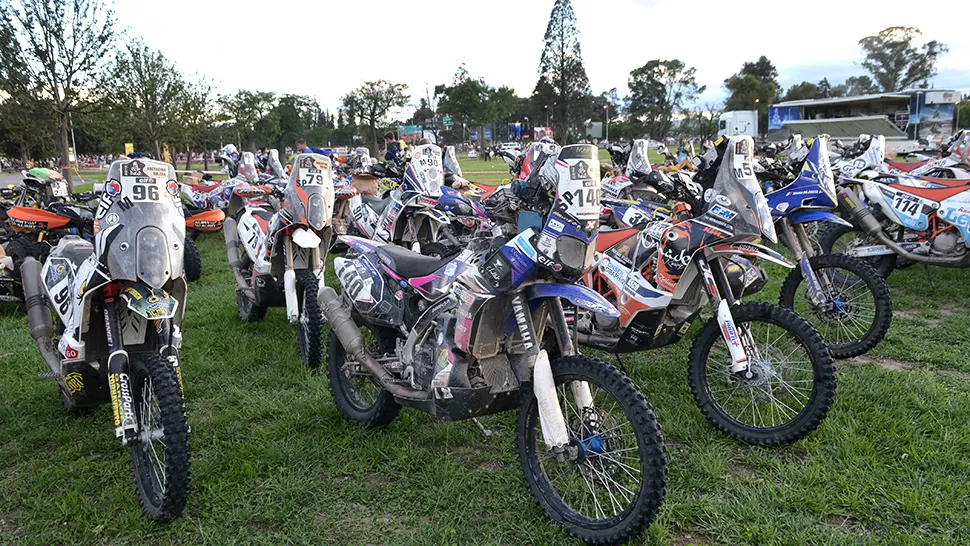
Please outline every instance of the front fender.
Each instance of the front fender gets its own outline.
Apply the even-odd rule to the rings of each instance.
[[[530,305],[535,301],[554,297],[563,298],[580,307],[586,308],[595,313],[608,317],[615,318],[620,316],[619,312],[614,305],[597,292],[583,285],[573,284],[540,283],[527,286],[525,293]]]
[[[789,215],[789,220],[794,224],[800,224],[819,221],[833,223],[852,227],[851,223],[836,215],[830,212],[824,211],[816,211],[808,210],[795,212]]]
[[[733,243],[711,246],[710,253],[711,256],[721,256],[740,255],[749,258],[758,258],[763,259],[790,269],[792,269],[796,266],[779,253],[771,249],[761,245],[753,243]]]
[[[121,293],[121,298],[127,307],[147,320],[169,319],[174,317],[178,308],[178,300],[163,289],[153,289],[142,283],[127,283]]]

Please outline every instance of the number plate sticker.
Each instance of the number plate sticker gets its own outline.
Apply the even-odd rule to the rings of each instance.
[[[156,202],[160,200],[168,177],[168,168],[163,165],[150,165],[136,160],[122,166],[122,170],[120,183],[122,187],[122,199],[127,198],[134,202]]]
[[[599,167],[594,161],[586,159],[569,159],[564,162],[560,160],[556,164],[559,176],[558,186],[559,200],[564,212],[579,220],[591,220],[598,219],[600,214],[600,186],[598,178],[598,171]]]
[[[920,200],[917,198],[904,192],[896,192],[892,200],[892,207],[897,213],[913,219],[920,217],[922,208]]]
[[[330,178],[331,166],[329,158],[323,157],[303,157],[300,162],[300,167],[298,170],[297,182],[299,186],[319,186],[324,184],[325,180]]]

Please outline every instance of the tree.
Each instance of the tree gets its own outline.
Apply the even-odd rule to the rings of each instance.
[[[293,144],[297,140],[301,138],[310,138],[309,132],[318,127],[324,128],[325,123],[321,122],[322,116],[318,115],[319,105],[317,101],[311,97],[300,95],[287,94],[282,96],[274,108],[278,122],[278,132],[274,135],[273,144],[281,153],[287,143]],[[315,140],[311,145],[315,146],[324,143]],[[321,133],[315,137],[319,138],[326,135]]]
[[[864,95],[878,93],[880,90],[878,86],[869,76],[863,75],[859,76],[847,78],[844,83],[834,86],[830,93],[830,97],[840,97]]]
[[[234,137],[238,139],[240,148],[252,151],[256,150],[256,141],[268,142],[274,139],[279,127],[279,118],[273,110],[276,102],[275,93],[241,90],[233,95],[219,97],[217,102],[223,111],[223,116],[231,122],[230,140]]]
[[[172,140],[178,130],[177,128],[186,98],[186,84],[178,70],[160,52],[151,50],[142,43],[137,41],[126,46],[126,51],[119,54],[116,69],[116,76],[112,90],[113,99],[125,109],[141,134],[152,146],[154,157],[158,159],[162,158],[161,143]]]
[[[863,38],[858,42],[865,54],[865,59],[860,63],[872,76],[884,92],[900,91],[918,85],[924,88],[928,86],[928,80],[937,74],[935,64],[939,56],[945,54],[948,50],[947,46],[934,40],[923,44],[919,49],[911,43],[922,33],[916,28],[895,26],[884,29],[876,35]]]
[[[747,62],[743,64],[741,71],[725,80],[724,86],[731,94],[725,104],[725,111],[742,110],[757,110],[759,115],[759,133],[767,132],[767,113],[769,105],[778,100],[779,96],[779,86],[776,80],[777,76],[777,70],[774,66],[765,56],[761,56],[756,62],[752,63]]]
[[[628,99],[628,113],[630,117],[643,123],[646,130],[653,138],[661,139],[666,137],[670,129],[674,113],[681,111],[685,104],[693,102],[704,90],[706,86],[699,86],[695,79],[696,69],[685,65],[682,61],[676,59],[663,61],[655,59],[630,72],[629,86],[631,93]]]
[[[217,119],[216,110],[212,102],[212,93],[211,86],[203,80],[198,80],[193,83],[186,83],[184,90],[176,132],[178,138],[185,146],[187,155],[186,162],[186,170],[190,169],[192,152],[194,148],[204,152],[215,139],[214,129]],[[203,153],[204,169],[208,170],[208,156]]]
[[[518,105],[518,100],[511,89],[506,87],[493,88],[481,79],[472,79],[459,68],[460,77],[456,77],[452,86],[436,86],[435,93],[439,97],[438,108],[439,112],[451,116],[453,120],[466,125],[479,128],[479,147],[485,148],[484,126],[506,119]]]
[[[819,98],[829,98],[831,95],[832,87],[830,83],[826,77],[819,81],[817,85]]]
[[[103,90],[110,88],[105,82],[112,59],[115,37],[115,17],[113,11],[103,5],[101,0],[20,0],[0,5],[0,25],[7,28],[8,38],[0,41],[0,65],[15,66],[33,82],[39,82],[44,98],[50,101],[58,119],[59,130],[58,139],[66,179],[73,189],[68,156],[68,137],[71,115],[89,110],[98,105]]]
[[[378,80],[365,83],[344,97],[343,102],[354,120],[353,113],[359,115],[362,123],[368,127],[371,138],[372,151],[376,154],[379,149],[378,129],[386,124],[388,114],[392,108],[399,108],[405,106],[409,97],[406,93],[408,85],[392,83],[386,80]]]
[[[955,111],[954,115],[958,129],[966,129],[970,128],[970,96],[965,95],[962,101],[955,105]]]
[[[541,55],[539,70],[539,78],[534,93],[551,111],[554,134],[559,135],[562,142],[567,142],[569,129],[584,119],[583,105],[588,104],[589,86],[588,77],[584,68],[575,16],[569,0],[556,0],[551,13],[544,38],[545,45]]]
[[[801,83],[794,85],[788,90],[784,98],[785,101],[789,101],[821,98],[821,91],[818,85],[805,81]],[[827,85],[827,80],[825,82]]]

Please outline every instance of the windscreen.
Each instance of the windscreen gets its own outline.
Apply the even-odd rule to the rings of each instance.
[[[269,156],[267,162],[267,172],[273,176],[280,179],[286,178],[286,172],[279,158],[279,154],[277,149],[271,149],[269,152]]]
[[[140,280],[154,288],[160,288],[170,279],[182,276],[185,226],[174,168],[167,163],[145,159],[126,159],[113,162],[110,166],[95,218],[95,250],[101,262],[106,265],[113,280]]]
[[[446,170],[459,177],[463,176],[461,167],[457,159],[454,146],[447,146],[445,151],[444,160],[444,165]]]
[[[444,182],[444,175],[442,161],[442,150],[434,144],[426,144],[415,148],[410,161],[405,171],[405,178],[412,186],[414,190],[429,196],[441,196],[441,186]]]
[[[962,130],[951,146],[949,152],[963,164],[970,165],[970,131],[966,130]]]
[[[626,170],[627,177],[642,176],[651,172],[651,165],[648,156],[648,148],[646,139],[635,139],[632,144]]]
[[[252,152],[243,152],[238,167],[238,176],[251,184],[256,184],[259,182],[259,178],[254,155]]]
[[[305,153],[297,156],[284,193],[283,208],[296,223],[305,223],[315,230],[320,230],[330,225],[334,204],[334,191],[332,166],[330,158],[321,154]]]
[[[734,229],[734,233],[740,235],[763,236],[772,242],[778,242],[768,204],[754,173],[753,160],[754,145],[751,136],[732,136],[728,143],[712,189],[711,198],[703,215],[716,223],[729,223]]]

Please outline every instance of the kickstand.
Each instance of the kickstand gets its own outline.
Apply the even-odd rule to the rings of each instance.
[[[486,437],[486,438],[490,437],[493,433],[493,431],[492,431],[483,425],[477,418],[473,418],[474,423],[477,425]]]
[[[935,284],[927,264],[924,263],[924,269],[929,281],[932,290],[935,290]]]
[[[619,367],[624,374],[629,375],[618,353],[614,353],[614,356],[616,359]]]

